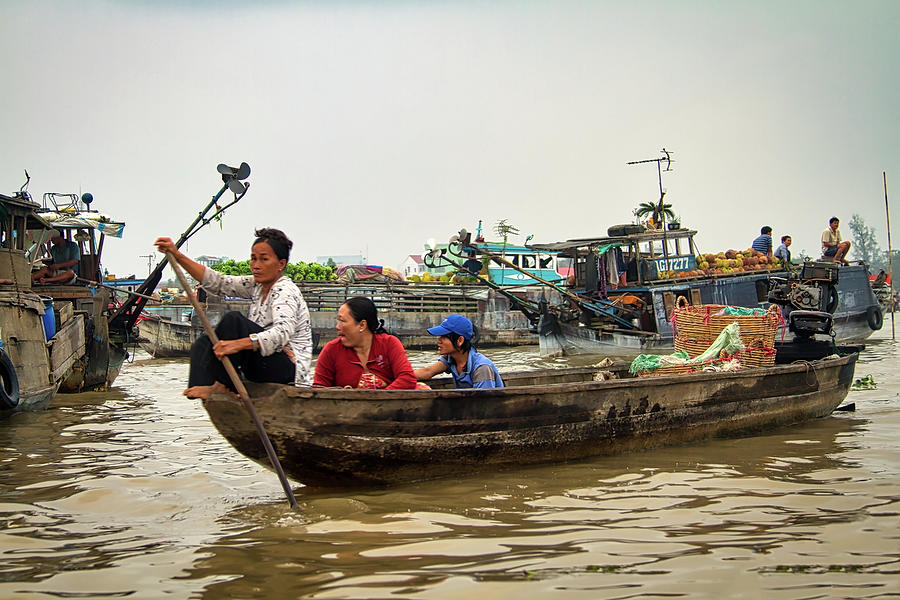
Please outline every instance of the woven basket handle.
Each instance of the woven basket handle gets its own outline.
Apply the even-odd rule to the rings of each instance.
[[[756,338],[746,345],[746,350],[761,349],[759,350],[765,349],[765,341],[761,338]]]
[[[685,308],[690,305],[687,300],[685,296],[678,296],[675,302],[675,308]]]

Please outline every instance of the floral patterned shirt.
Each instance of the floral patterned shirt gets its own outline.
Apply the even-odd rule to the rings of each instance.
[[[253,299],[247,315],[249,319],[266,329],[259,333],[259,351],[262,356],[269,356],[289,345],[293,353],[296,369],[295,386],[311,386],[312,336],[310,318],[307,306],[298,287],[289,279],[282,276],[272,285],[266,298],[263,300],[263,286],[255,282],[253,276],[231,276],[206,268],[201,282],[204,288],[214,294]]]

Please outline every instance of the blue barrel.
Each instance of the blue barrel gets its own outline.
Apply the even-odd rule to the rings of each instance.
[[[51,298],[47,298],[41,297],[44,304],[44,313],[42,317],[46,340],[50,340],[56,333],[55,314],[53,299]]]

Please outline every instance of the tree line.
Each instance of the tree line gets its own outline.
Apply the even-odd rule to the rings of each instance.
[[[856,259],[864,261],[868,265],[870,272],[876,273],[881,270],[889,271],[889,259],[887,251],[881,249],[876,237],[876,229],[866,224],[865,220],[859,214],[853,214],[848,224],[852,237],[852,244],[851,251]],[[893,263],[897,265],[900,258],[900,251],[893,250],[892,255]]]

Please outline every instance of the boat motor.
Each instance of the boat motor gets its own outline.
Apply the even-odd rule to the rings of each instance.
[[[771,277],[768,298],[769,302],[781,306],[783,314],[787,320],[789,330],[802,339],[808,339],[818,334],[833,335],[834,312],[838,304],[838,295],[836,287],[839,276],[839,265],[832,263],[825,263],[806,261],[799,271],[791,272],[785,277]]]
[[[799,271],[791,272],[785,277],[771,277],[768,294],[768,301],[782,306],[786,314],[794,310],[818,311],[832,313],[836,310],[838,302],[837,286],[839,275],[839,266],[834,263],[822,263],[807,261]]]

